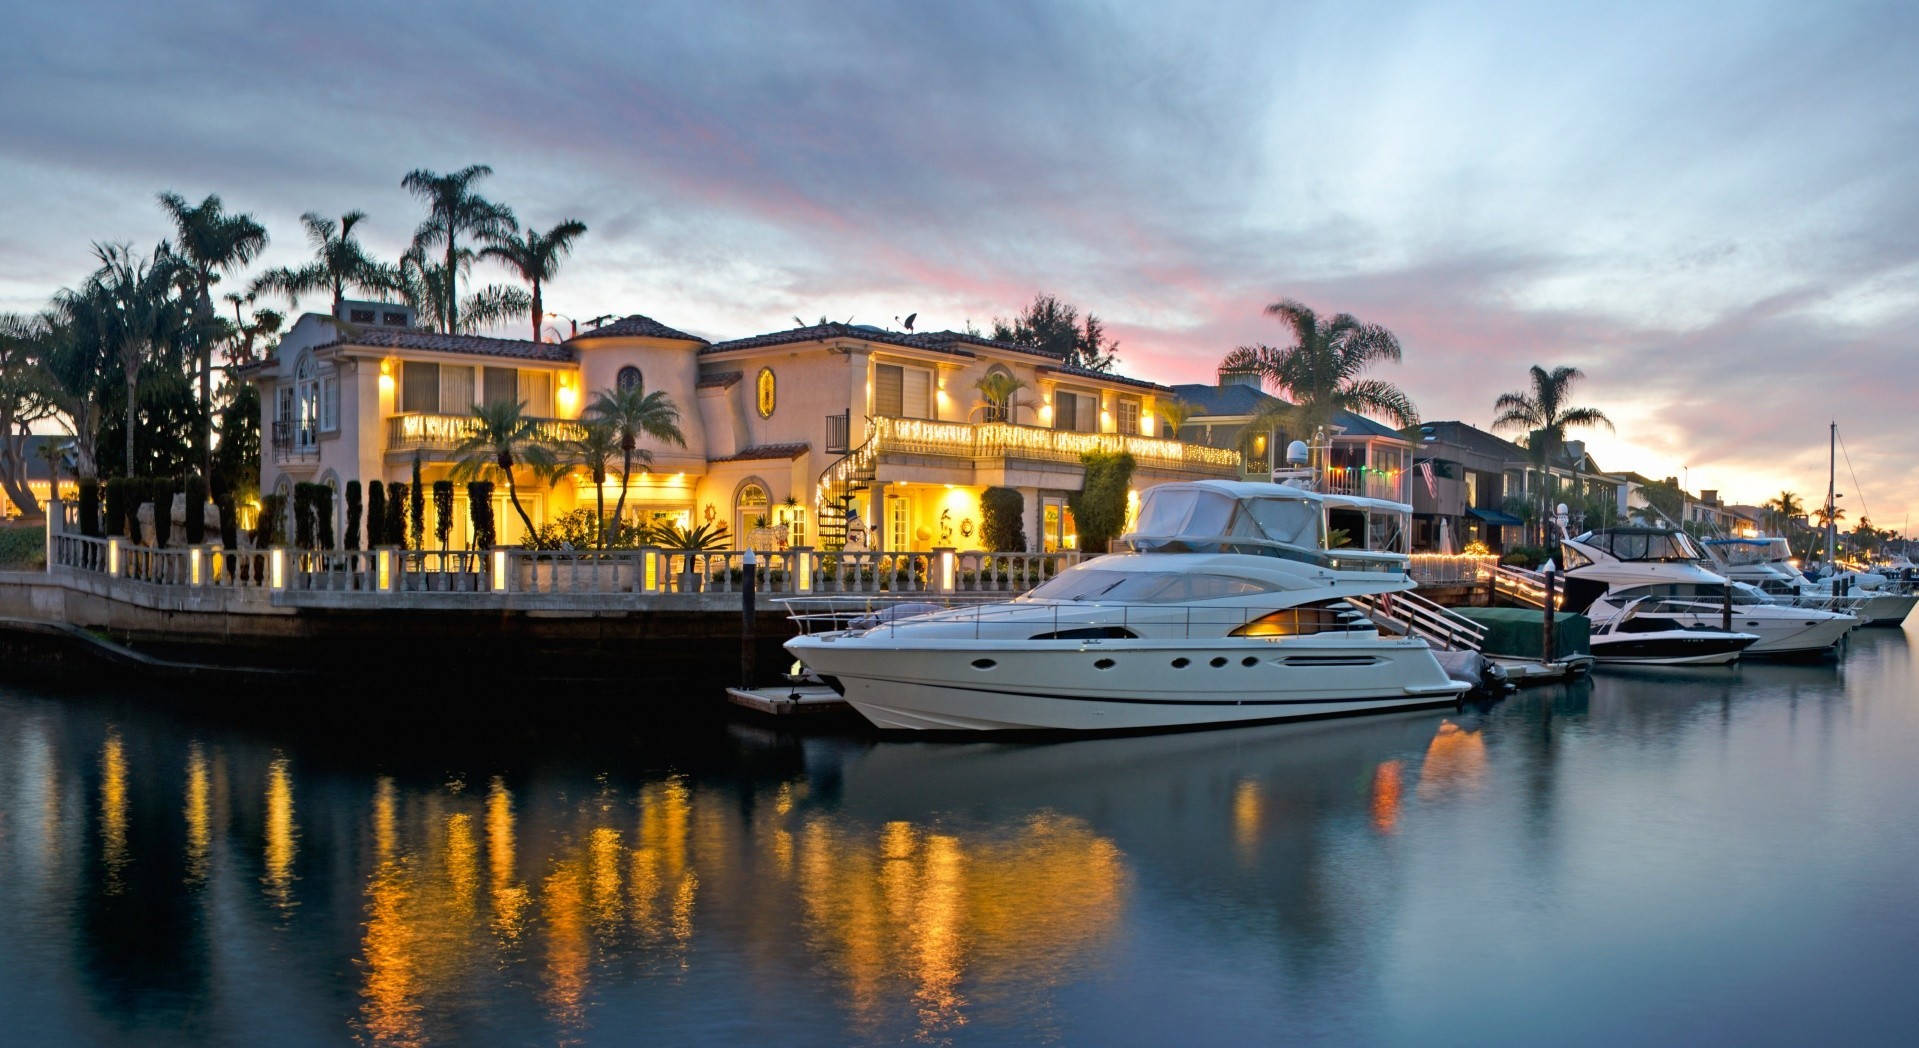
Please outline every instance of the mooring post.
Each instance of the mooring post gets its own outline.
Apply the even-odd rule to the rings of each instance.
[[[755,665],[755,607],[756,557],[753,550],[745,551],[743,561],[741,646],[740,651],[740,687],[752,688]]]
[[[1723,589],[1722,608],[1722,632],[1731,632],[1732,626],[1732,583],[1729,578]]]
[[[1554,662],[1555,634],[1555,594],[1556,566],[1550,558],[1544,567],[1544,614],[1542,634],[1542,664]]]

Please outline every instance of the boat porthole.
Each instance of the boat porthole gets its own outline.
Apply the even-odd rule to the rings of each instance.
[[[1183,656],[1172,660],[1171,664],[1173,668],[1186,668],[1189,664],[1189,660]]]
[[[1214,657],[1210,662],[1210,666],[1217,668],[1227,665],[1228,661],[1225,657]]]
[[[972,661],[971,665],[976,669],[985,670],[996,667],[996,660],[985,658],[981,658]]]
[[[1252,667],[1258,664],[1258,657],[1249,656],[1242,659],[1242,666],[1247,667]]]
[[[1115,664],[1114,660],[1109,658],[1103,658],[1096,661],[1094,665],[1096,669],[1104,670],[1112,668]]]

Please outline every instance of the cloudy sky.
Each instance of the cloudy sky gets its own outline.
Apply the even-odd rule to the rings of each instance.
[[[1837,418],[1860,484],[1839,473],[1849,515],[1900,528],[1919,507],[1919,357],[1919,8],[1910,3],[1365,4],[776,3],[289,5],[183,0],[163,5],[33,4],[9,10],[13,45],[0,69],[0,310],[30,310],[87,273],[92,240],[152,242],[166,233],[153,193],[217,194],[273,231],[269,265],[302,258],[298,214],[365,209],[368,246],[395,257],[420,216],[398,181],[407,169],[493,165],[486,192],[540,227],[575,216],[592,229],[547,301],[563,315],[641,312],[712,338],[743,336],[822,316],[883,324],[918,311],[920,328],[986,325],[1045,290],[1098,313],[1120,337],[1123,372],[1168,382],[1205,381],[1231,346],[1282,338],[1261,307],[1283,296],[1390,326],[1404,341],[1406,361],[1379,373],[1408,389],[1426,417],[1488,423],[1495,394],[1522,385],[1528,364],[1576,364],[1590,375],[1577,399],[1609,412],[1619,431],[1591,436],[1600,462],[1759,502],[1785,488],[1823,499],[1827,420]]]

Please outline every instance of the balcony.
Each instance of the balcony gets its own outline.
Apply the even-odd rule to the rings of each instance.
[[[422,451],[453,451],[473,433],[476,423],[472,415],[409,413],[388,417],[386,451],[391,452]],[[581,432],[580,424],[573,420],[546,418],[531,419],[535,426],[534,438],[544,443],[559,443],[577,438]]]
[[[875,418],[875,450],[881,455],[892,453],[972,459],[1006,459],[1079,464],[1081,455],[1087,451],[1130,452],[1141,468],[1172,470],[1222,477],[1237,477],[1240,469],[1240,454],[1233,450],[1130,434],[1081,432],[1034,427],[1003,422],[972,423],[883,417]]]
[[[1407,473],[1403,470],[1331,466],[1326,468],[1318,489],[1326,493],[1346,495],[1400,502],[1410,502],[1410,490]]]
[[[310,463],[319,460],[318,433],[313,425],[284,421],[277,421],[272,424],[272,445],[275,462],[279,464]]]

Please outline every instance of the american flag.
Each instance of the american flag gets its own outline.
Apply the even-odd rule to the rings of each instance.
[[[1436,498],[1436,484],[1434,471],[1430,461],[1419,461],[1417,465],[1418,470],[1423,478],[1430,497]]]

